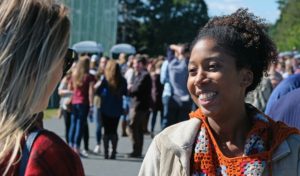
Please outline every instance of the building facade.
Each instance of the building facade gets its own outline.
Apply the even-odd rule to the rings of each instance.
[[[109,55],[109,51],[112,46],[116,43],[117,29],[118,7],[118,0],[64,0],[65,4],[70,8],[70,16],[72,28],[70,43],[72,45],[75,43],[86,40],[92,40],[102,44],[106,55]]]
[[[117,30],[118,8],[118,0],[62,0],[62,2],[68,6],[70,15],[71,22],[71,26],[70,47],[77,42],[89,40],[96,41],[97,43],[101,43],[104,49],[104,54],[109,56],[109,51],[112,46],[116,43]],[[51,97],[48,108],[59,108],[59,96],[56,89],[54,93]]]

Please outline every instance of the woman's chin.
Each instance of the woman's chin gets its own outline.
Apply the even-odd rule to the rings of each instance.
[[[208,107],[203,106],[199,106],[204,116],[205,114],[206,117],[210,117],[214,116],[215,113],[216,115],[216,109],[213,107],[212,106]]]

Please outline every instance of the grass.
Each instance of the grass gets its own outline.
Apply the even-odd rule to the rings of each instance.
[[[44,111],[44,118],[47,119],[55,117],[59,116],[58,115],[58,109],[48,109]]]

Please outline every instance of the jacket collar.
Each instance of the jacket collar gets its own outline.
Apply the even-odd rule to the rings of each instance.
[[[273,162],[279,160],[288,155],[291,151],[291,150],[286,140],[284,140],[278,147],[272,155],[272,160]]]
[[[184,169],[185,173],[185,175],[190,175],[190,159],[192,152],[195,139],[199,128],[201,123],[200,119],[196,118],[193,118],[188,120],[169,127],[166,129],[161,133],[160,143],[163,144],[166,149],[171,153],[174,153],[170,155],[172,155],[177,156],[180,161],[180,163]]]
[[[191,118],[191,119],[170,127],[166,130],[162,132],[166,137],[168,137],[163,139],[170,141],[165,143],[166,147],[174,149],[174,153],[178,156],[182,157],[183,153],[190,154],[195,141],[196,136],[200,126],[201,122],[202,121],[197,118]],[[285,139],[278,147],[274,152],[272,155],[272,161],[276,161],[281,159],[288,155],[291,151],[290,147]]]
[[[202,121],[197,118],[191,118],[191,119],[184,122],[183,121],[181,125],[178,124],[177,128],[175,127],[173,132],[171,133],[167,133],[169,139],[180,148],[185,149],[190,147],[194,145],[195,140],[197,133],[198,133],[201,122]]]
[[[198,118],[192,118],[188,120],[177,124],[167,128],[161,133],[160,144],[164,145],[168,151],[167,155],[179,157],[178,158],[180,161],[180,165],[182,166],[184,174],[182,175],[190,175],[190,161],[194,143],[196,136],[198,133],[201,122]],[[279,145],[272,155],[272,162],[276,162],[286,157],[292,153],[292,149],[291,149],[287,138]]]

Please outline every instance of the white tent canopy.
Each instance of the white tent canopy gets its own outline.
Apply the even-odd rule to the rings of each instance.
[[[94,41],[80,41],[82,42],[75,43],[72,48],[78,53],[96,53],[98,54],[103,53],[104,49],[103,50],[102,44],[98,43]]]
[[[133,46],[129,44],[124,43],[122,44],[117,44],[112,47],[110,51],[111,53],[115,53],[117,54],[121,53],[130,54],[135,54],[136,52],[135,46],[134,48]]]

